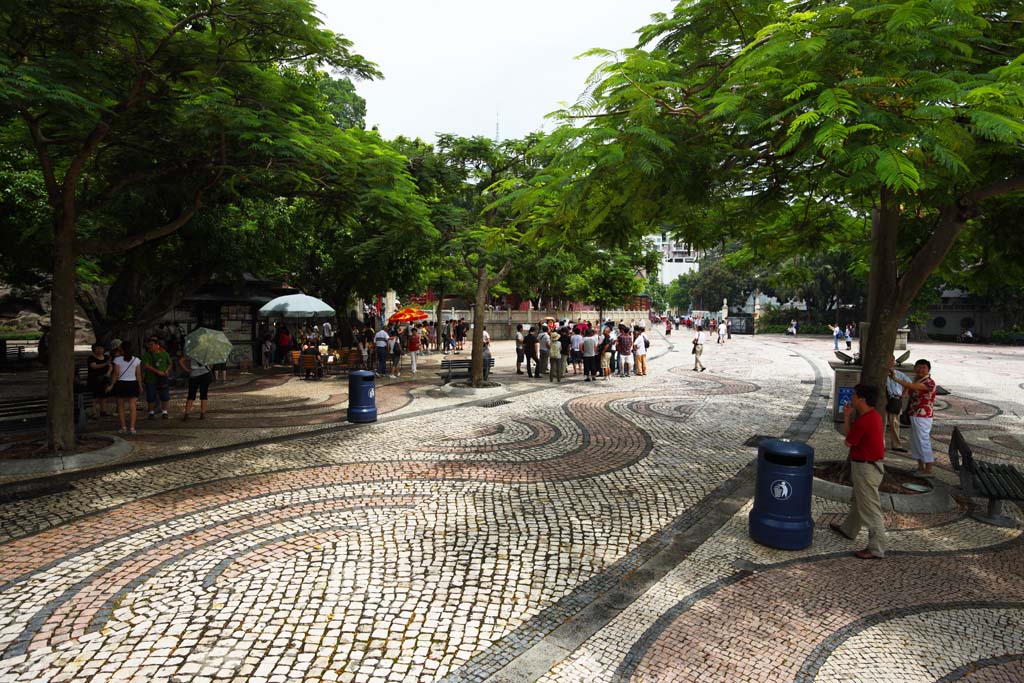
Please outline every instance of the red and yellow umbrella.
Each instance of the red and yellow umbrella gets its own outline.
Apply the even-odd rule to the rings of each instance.
[[[397,311],[388,318],[388,321],[392,323],[403,323],[419,321],[429,318],[429,314],[420,309],[406,307]]]

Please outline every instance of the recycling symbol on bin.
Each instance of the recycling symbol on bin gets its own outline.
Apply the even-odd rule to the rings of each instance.
[[[374,388],[370,388],[368,392],[369,399],[370,398],[374,398],[375,394],[375,390]]]
[[[785,501],[789,499],[793,492],[792,486],[786,480],[774,480],[771,485],[771,495],[777,500]]]

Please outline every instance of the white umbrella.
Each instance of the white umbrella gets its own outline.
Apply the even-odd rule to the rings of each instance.
[[[335,310],[321,300],[304,294],[296,294],[278,297],[270,301],[258,310],[260,315],[266,317],[300,318],[319,317],[327,317],[335,315]]]

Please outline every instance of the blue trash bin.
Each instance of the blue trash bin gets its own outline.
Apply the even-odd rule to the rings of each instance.
[[[347,421],[355,423],[369,423],[377,420],[377,412],[375,402],[375,382],[374,373],[369,371],[354,371],[349,374]]]
[[[813,483],[813,448],[802,442],[779,439],[764,440],[759,446],[755,495],[753,507],[748,520],[749,535],[757,542],[770,547],[787,550],[799,550],[811,545],[814,525],[811,513],[811,498]]]

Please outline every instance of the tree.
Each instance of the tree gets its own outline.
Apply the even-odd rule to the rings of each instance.
[[[576,300],[588,302],[598,307],[600,318],[604,319],[604,311],[610,308],[622,306],[642,292],[646,283],[642,276],[651,268],[656,272],[658,255],[647,252],[616,251],[600,253],[598,258],[587,259],[582,270],[570,273],[567,278],[568,293]]]
[[[689,241],[702,246],[717,233],[748,241],[787,239],[795,249],[813,254],[836,226],[824,217],[836,210],[861,221],[861,241],[871,241],[867,348],[863,380],[881,386],[899,322],[928,278],[941,264],[965,229],[1000,197],[1024,190],[1024,65],[1021,2],[953,2],[933,0],[776,3],[700,0],[678,3],[672,16],[660,15],[640,31],[640,47],[619,53],[599,52],[611,60],[598,71],[582,101],[561,113],[565,127],[554,135],[566,151],[558,163],[564,172],[560,185],[575,188],[565,198],[567,216],[604,216],[600,198],[643,228],[655,220],[672,221]],[[582,177],[596,170],[593,183]],[[679,201],[657,201],[669,195]]]
[[[322,113],[316,90],[288,72],[334,68],[352,76],[371,77],[377,73],[373,66],[349,50],[351,43],[321,27],[309,0],[211,0],[182,4],[143,0],[10,0],[0,11],[0,105],[0,125],[7,129],[16,119],[22,126],[21,145],[32,150],[46,190],[52,233],[52,319],[48,403],[50,449],[61,452],[74,446],[72,385],[73,379],[73,321],[77,258],[125,251],[170,234],[190,222],[214,188],[288,177],[293,186],[314,185],[326,178],[346,176],[346,142]],[[135,225],[118,221],[118,206],[141,188],[162,188],[175,207],[153,224]]]

